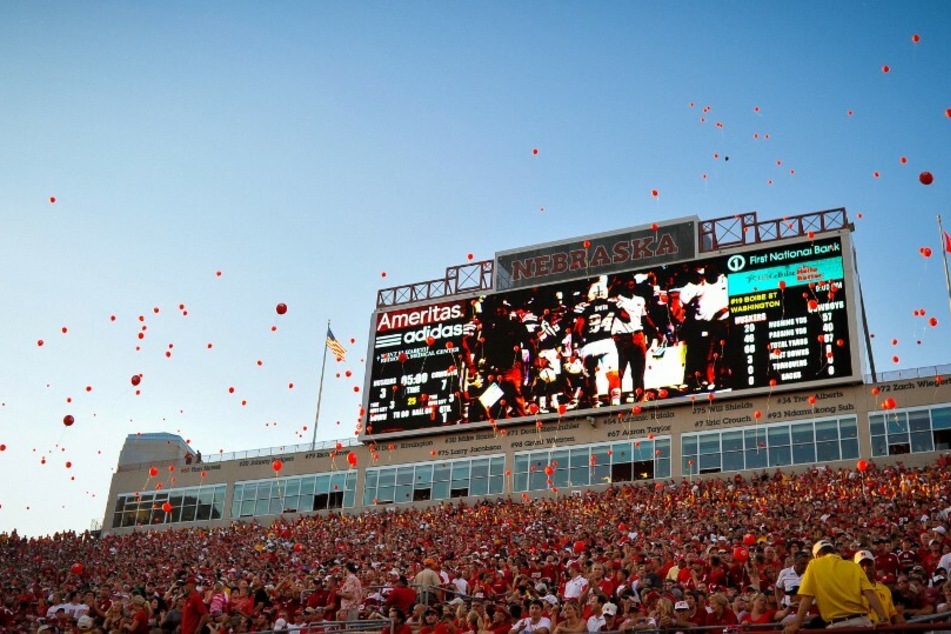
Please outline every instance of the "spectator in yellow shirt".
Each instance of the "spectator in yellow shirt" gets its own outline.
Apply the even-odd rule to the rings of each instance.
[[[860,566],[865,573],[880,601],[890,623],[896,625],[906,623],[903,615],[897,611],[894,605],[890,589],[884,584],[877,580],[874,554],[867,550],[859,550],[853,557],[854,562]],[[877,613],[867,605],[867,610],[871,621],[876,625],[879,621]]]
[[[888,620],[884,609],[868,578],[859,566],[852,561],[844,560],[835,551],[835,547],[828,540],[819,540],[813,546],[812,550],[814,558],[808,565],[802,577],[798,594],[801,599],[796,617],[786,624],[783,634],[793,634],[799,630],[812,605],[816,604],[827,628],[856,627],[873,627],[872,621],[868,617],[868,609],[865,605],[870,605],[882,622]],[[869,603],[863,601],[863,596]]]

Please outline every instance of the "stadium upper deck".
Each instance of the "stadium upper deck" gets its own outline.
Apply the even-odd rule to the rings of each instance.
[[[839,209],[761,223],[754,213],[709,221],[687,219],[497,254],[496,260],[450,268],[443,279],[380,291],[373,321],[366,379],[366,423],[355,440],[201,457],[176,437],[129,437],[113,481],[102,527],[107,532],[123,532],[138,526],[195,525],[333,509],[354,510],[464,498],[558,495],[619,482],[654,481],[825,464],[854,466],[859,459],[928,461],[951,444],[951,398],[940,368],[876,376],[860,313],[861,300],[846,211]]]

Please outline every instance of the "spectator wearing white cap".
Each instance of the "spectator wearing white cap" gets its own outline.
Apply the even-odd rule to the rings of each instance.
[[[893,601],[891,591],[886,585],[877,581],[877,572],[875,566],[875,557],[873,553],[867,550],[860,550],[853,556],[853,561],[860,566],[866,575],[880,601],[889,622],[894,625],[905,623],[903,615],[896,610]],[[870,620],[875,624],[879,623],[878,614],[867,605]]]
[[[852,561],[843,560],[831,542],[819,539],[812,547],[814,559],[809,563],[803,576],[798,594],[801,598],[796,616],[784,626],[784,634],[793,634],[799,630],[813,603],[817,604],[822,618],[829,628],[854,627],[872,627],[872,621],[867,617],[868,609],[863,601],[863,596],[882,622],[888,620],[884,609],[868,578],[859,566]]]
[[[614,603],[609,601],[602,606],[602,616],[605,622],[603,629],[603,631],[614,631],[617,629],[618,615],[618,606]]]

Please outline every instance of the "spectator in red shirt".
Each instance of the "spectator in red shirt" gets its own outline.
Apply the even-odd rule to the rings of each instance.
[[[408,580],[404,575],[400,575],[398,578],[394,587],[389,593],[384,603],[384,608],[396,607],[405,615],[411,611],[416,603],[417,597],[416,591],[408,586]]]
[[[591,588],[607,597],[612,597],[616,588],[615,583],[605,575],[605,567],[603,563],[596,562],[592,565],[588,580]]]
[[[413,630],[406,622],[406,616],[402,611],[395,607],[389,609],[389,618],[392,624],[386,626],[381,630],[380,634],[413,634]]]
[[[709,568],[705,576],[704,580],[710,590],[725,588],[728,584],[728,580],[726,572],[722,565],[719,555],[714,554],[709,557]]]
[[[197,581],[195,577],[189,577],[185,579],[185,603],[182,610],[181,634],[197,634],[208,621],[210,616],[207,608],[202,600],[202,596],[196,589]]]
[[[508,610],[501,606],[496,606],[492,612],[491,619],[487,627],[479,632],[479,634],[508,634],[512,627],[512,620]]]
[[[882,537],[875,540],[874,553],[876,557],[875,562],[876,570],[880,572],[884,575],[890,575],[897,576],[901,571],[901,565],[896,554],[894,553],[888,538]]]
[[[915,566],[919,564],[919,558],[918,553],[914,548],[912,539],[907,535],[901,539],[901,546],[897,554],[897,556],[902,572],[907,573]]]
[[[422,627],[420,627],[416,634],[433,634],[435,631],[439,623],[439,614],[435,608],[428,608],[424,614]]]
[[[709,596],[708,603],[711,609],[705,620],[705,626],[710,627],[712,626],[725,627],[738,624],[737,617],[729,605],[729,601],[726,595],[722,593],[715,593]]]
[[[137,594],[132,598],[131,616],[123,626],[123,630],[132,634],[148,634],[150,630],[149,625],[150,614],[148,603],[144,597]]]
[[[759,592],[753,597],[750,611],[743,618],[742,623],[753,625],[764,625],[773,623],[782,619],[788,614],[789,610],[777,611],[775,597],[773,597],[773,602],[770,606],[769,598],[765,593]]]

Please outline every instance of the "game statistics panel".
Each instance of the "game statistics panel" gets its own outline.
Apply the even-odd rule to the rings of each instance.
[[[716,394],[779,389],[811,382],[844,382],[856,379],[850,325],[854,319],[850,303],[851,277],[844,254],[847,237],[836,235],[819,239],[790,241],[685,261],[383,312],[374,315],[364,437],[431,431],[460,425],[504,423],[688,397],[694,399]]]
[[[852,378],[853,372],[849,328],[849,308],[841,240],[835,238],[729,256],[726,260],[729,307],[732,325],[727,357],[735,370],[729,386],[734,389],[782,385],[814,380]]]

